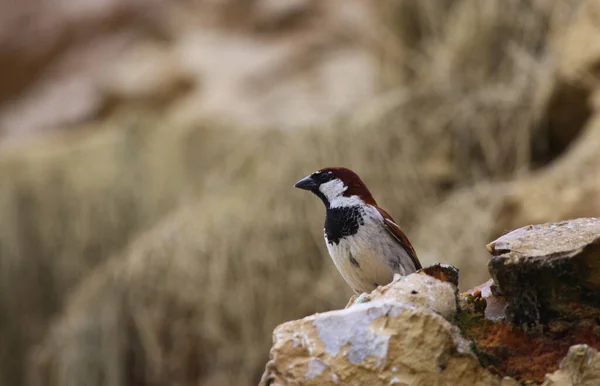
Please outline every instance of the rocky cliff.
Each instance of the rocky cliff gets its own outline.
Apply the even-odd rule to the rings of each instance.
[[[567,385],[591,385],[600,383],[600,288],[598,277],[600,266],[600,218],[583,218],[555,223],[549,223],[519,228],[487,245],[492,256],[488,265],[492,280],[462,294],[457,291],[458,273],[454,267],[437,264],[405,277],[397,275],[392,283],[351,301],[345,309],[318,314],[282,324],[275,329],[270,357],[260,386],[283,385],[514,385],[520,384]]]

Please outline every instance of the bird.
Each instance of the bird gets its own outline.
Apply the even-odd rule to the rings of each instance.
[[[413,247],[405,234],[389,214],[379,207],[368,188],[356,173],[346,167],[327,167],[316,171],[295,183],[294,187],[312,192],[325,204],[326,210],[324,229],[324,237],[329,254],[338,270],[355,294],[370,293],[379,286],[389,284],[393,279],[395,272],[403,276],[420,270],[422,266]]]

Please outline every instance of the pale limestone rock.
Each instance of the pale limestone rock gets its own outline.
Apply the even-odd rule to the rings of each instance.
[[[580,345],[575,345],[570,348],[568,354],[562,361],[558,370],[551,374],[546,375],[546,378],[542,386],[591,386],[600,384],[600,355],[598,351],[584,344]]]
[[[442,316],[447,320],[451,320],[454,316],[456,312],[456,289],[452,284],[438,280],[430,276],[423,274],[412,274],[407,276],[403,276],[396,274],[393,281],[387,285],[379,287],[372,292],[361,299],[362,302],[371,301],[395,301],[429,309],[434,311]],[[356,304],[358,299],[353,299],[348,306]]]
[[[300,320],[288,322],[276,328],[269,362],[261,381],[261,385],[380,385],[500,385],[500,380],[483,369],[456,328],[438,314],[423,307],[391,301],[378,300],[352,306],[346,309],[313,315]]]

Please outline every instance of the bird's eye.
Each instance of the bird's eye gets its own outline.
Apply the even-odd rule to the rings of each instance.
[[[320,170],[315,172],[312,175],[313,178],[320,183],[324,183],[329,181],[334,178],[333,177],[333,173],[330,171],[324,171]]]

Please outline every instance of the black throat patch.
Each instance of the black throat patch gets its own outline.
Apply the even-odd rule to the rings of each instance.
[[[357,233],[360,225],[364,225],[364,221],[363,217],[364,211],[361,207],[357,205],[358,206],[344,207],[328,208],[326,212],[326,217],[324,230],[328,243],[333,244],[333,243],[338,244],[342,238],[353,235]]]

